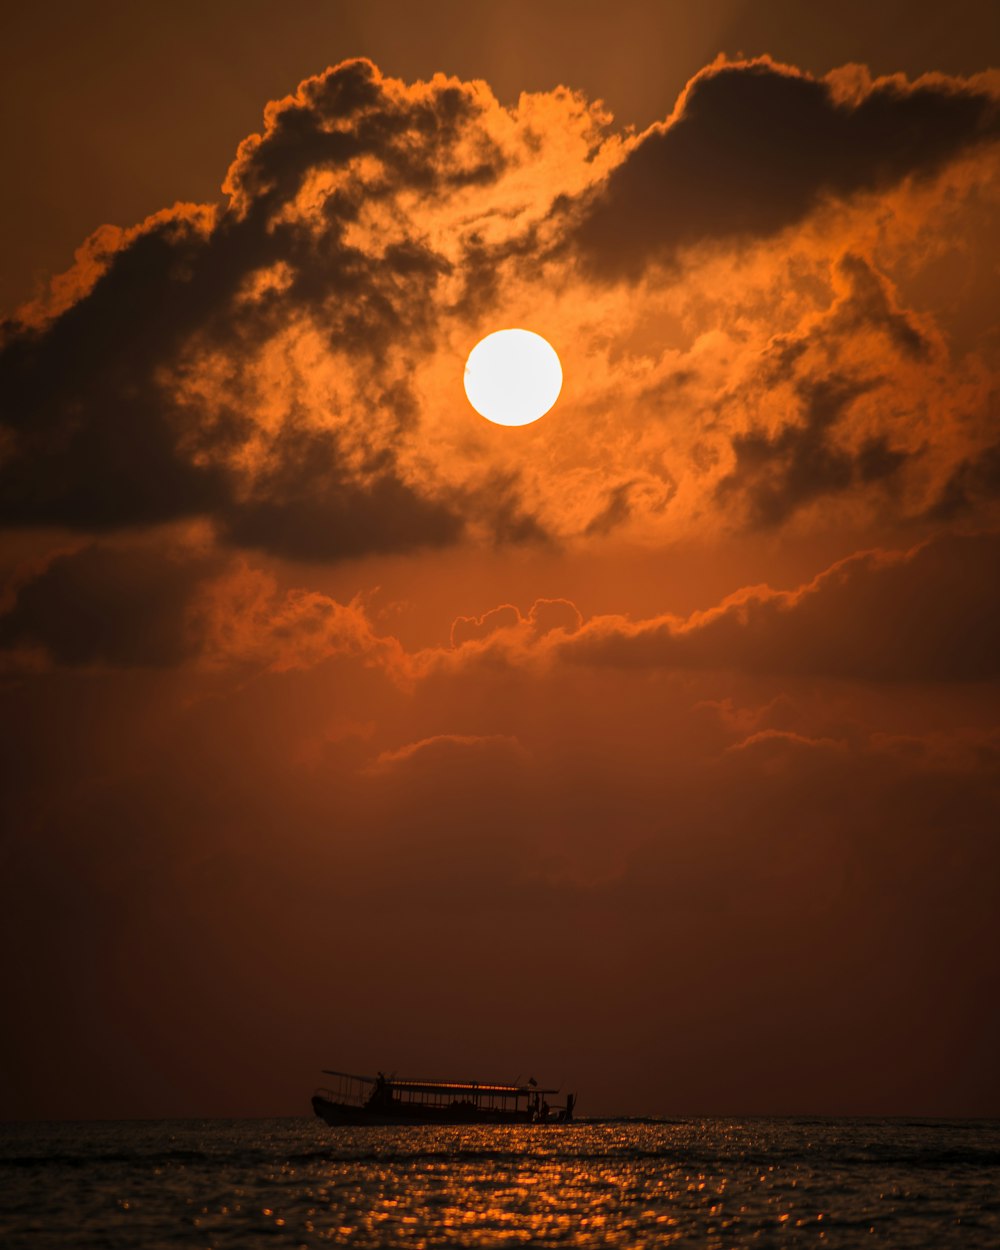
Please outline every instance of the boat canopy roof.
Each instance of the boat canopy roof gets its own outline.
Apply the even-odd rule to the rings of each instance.
[[[384,1081],[394,1089],[432,1094],[452,1092],[465,1094],[478,1093],[515,1095],[548,1094],[555,1094],[560,1092],[558,1088],[542,1088],[534,1084],[514,1084],[463,1082],[448,1082],[386,1077]],[[324,1074],[348,1078],[376,1085],[379,1078],[324,1069]]]

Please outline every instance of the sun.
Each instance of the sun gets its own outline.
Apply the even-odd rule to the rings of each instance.
[[[542,336],[524,329],[513,328],[499,330],[483,338],[470,352],[465,368],[464,383],[468,400],[478,413],[493,423],[506,426],[523,426],[535,422],[553,407],[561,391],[563,379],[562,367],[556,351]]]

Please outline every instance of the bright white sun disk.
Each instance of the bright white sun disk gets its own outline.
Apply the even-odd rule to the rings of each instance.
[[[474,409],[493,423],[508,426],[522,426],[536,421],[553,407],[561,390],[563,378],[559,357],[550,344],[539,335],[525,329],[503,329],[486,336],[473,348],[466,363],[464,383],[467,396]]]

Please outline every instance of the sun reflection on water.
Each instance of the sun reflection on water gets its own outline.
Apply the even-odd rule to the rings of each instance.
[[[871,1230],[897,1245],[960,1245],[1000,1243],[1000,1125],[908,1126],[875,1122],[762,1121],[580,1124],[565,1128],[326,1129],[305,1121],[165,1125],[27,1126],[0,1137],[0,1171],[17,1167],[17,1204],[3,1229],[5,1250],[32,1250],[39,1244],[128,1246],[289,1247],[612,1247],[684,1244],[727,1246],[768,1244],[852,1247]]]

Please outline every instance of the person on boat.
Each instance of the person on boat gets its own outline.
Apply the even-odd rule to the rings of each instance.
[[[373,1091],[368,1104],[374,1107],[382,1107],[387,1105],[391,1102],[392,1096],[391,1088],[382,1071],[378,1071]]]

